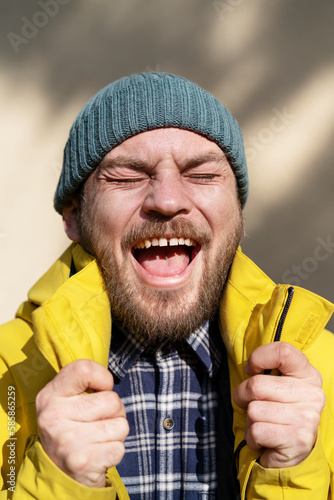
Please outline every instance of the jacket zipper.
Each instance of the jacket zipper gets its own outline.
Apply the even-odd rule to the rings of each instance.
[[[291,304],[294,293],[294,289],[292,286],[288,288],[288,296],[282,313],[277,328],[274,339],[274,342],[279,341],[280,341],[283,328],[286,317]]]
[[[288,296],[282,312],[279,321],[275,334],[273,342],[279,342],[281,338],[283,328],[285,320],[291,304],[295,289],[292,286],[288,288]],[[272,370],[271,369],[267,369],[262,372],[266,375],[270,375],[270,374]]]

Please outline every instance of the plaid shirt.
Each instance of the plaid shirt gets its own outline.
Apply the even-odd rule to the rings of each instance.
[[[174,345],[162,345],[158,351],[152,349],[146,341],[135,338],[113,325],[113,334],[110,348],[109,367],[115,378],[115,389],[124,403],[131,432],[125,442],[126,455],[117,468],[132,500],[210,500],[214,499],[217,487],[216,454],[218,397],[217,388],[217,374],[222,358],[223,343],[217,328],[209,326],[208,321],[184,342]]]

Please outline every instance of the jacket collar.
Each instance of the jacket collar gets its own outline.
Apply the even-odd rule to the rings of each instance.
[[[223,295],[219,312],[219,322],[224,341],[230,356],[238,363],[246,362],[251,352],[259,345],[272,342],[284,307],[285,306],[290,285],[277,285],[247,257],[242,252],[240,248],[236,252]],[[294,345],[301,350],[306,350],[316,339],[324,328],[334,311],[334,305],[320,296],[299,287],[294,287],[294,293],[291,305],[285,321],[281,339]]]
[[[40,350],[55,370],[59,371],[62,367],[76,359],[84,358],[93,359],[107,366],[111,332],[111,323],[109,301],[95,259],[84,251],[78,244],[72,244],[42,278],[33,286],[28,295],[28,301],[21,306],[16,315],[33,324],[35,340]],[[72,259],[78,272],[69,279]]]

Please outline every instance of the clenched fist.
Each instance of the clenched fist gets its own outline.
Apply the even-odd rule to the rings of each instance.
[[[325,404],[325,396],[322,390],[322,378],[319,372],[310,364],[305,355],[295,347],[287,343],[277,342],[256,348],[249,358],[245,370],[250,378],[240,384],[234,392],[234,400],[237,405],[247,411],[247,422],[245,438],[250,449],[263,451],[259,460],[262,467],[277,468],[290,467],[296,465],[305,459],[313,449],[317,436],[321,413]],[[279,369],[280,376],[262,374],[265,369]]]
[[[123,458],[125,451],[123,443],[129,433],[129,428],[123,404],[117,394],[113,390],[113,376],[103,365],[90,360],[77,360],[64,367],[51,382],[50,382],[37,394],[36,403],[40,441],[45,451],[54,463],[64,472],[78,482],[89,487],[104,487],[106,483],[106,470],[110,467],[117,465]],[[95,391],[84,395],[87,388]]]

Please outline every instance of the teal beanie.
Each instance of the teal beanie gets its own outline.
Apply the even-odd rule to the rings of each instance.
[[[224,106],[209,93],[193,83],[182,77],[166,73],[143,73],[129,76],[110,84],[100,91],[86,104],[77,117],[72,127],[64,152],[63,165],[54,200],[54,207],[60,214],[64,205],[81,186],[107,153],[131,136],[145,131],[159,128],[174,127],[198,133],[215,142],[225,153],[235,174],[241,206],[244,207],[248,194],[248,178],[242,133],[236,120]]]

